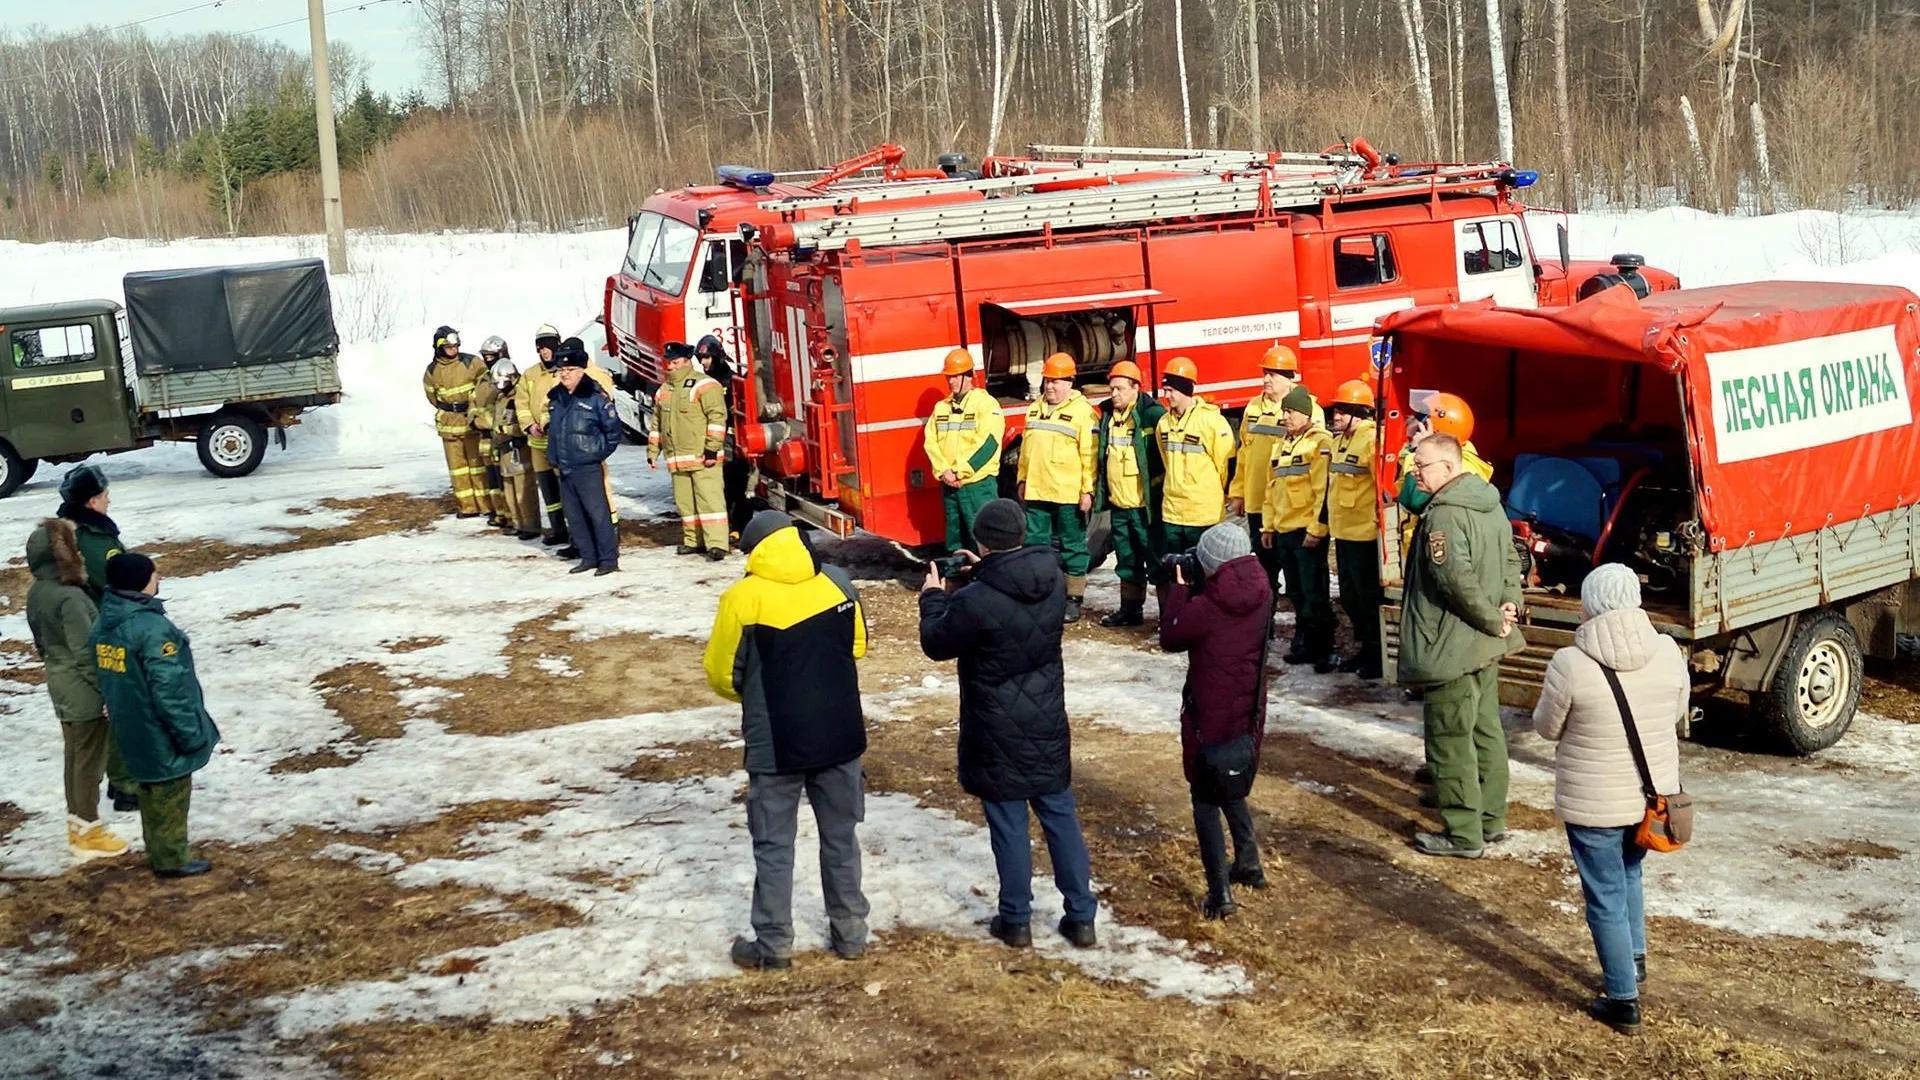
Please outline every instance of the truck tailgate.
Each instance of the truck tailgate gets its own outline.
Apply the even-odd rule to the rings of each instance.
[[[314,405],[327,403],[323,399],[336,399],[341,391],[337,355],[327,355],[305,359],[211,370],[183,371],[139,375],[135,388],[139,408],[150,413],[205,410],[232,403],[286,401],[290,404]]]

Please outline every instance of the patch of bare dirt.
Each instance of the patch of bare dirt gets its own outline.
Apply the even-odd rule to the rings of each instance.
[[[27,820],[27,814],[13,803],[9,802],[0,802],[0,841],[4,840]]]
[[[404,654],[419,651],[446,643],[446,638],[438,636],[423,636],[406,638],[395,641],[387,645],[388,651],[395,654]]]
[[[1785,852],[1791,857],[1833,870],[1845,870],[1863,860],[1893,861],[1903,858],[1906,853],[1900,849],[1866,840],[1832,841],[1820,844],[1786,848]]]
[[[1920,660],[1904,655],[1894,660],[1868,660],[1867,677],[1863,682],[1860,703],[1861,710],[1906,723],[1920,723]]]
[[[214,861],[212,873],[180,882],[156,882],[136,856],[86,865],[56,878],[27,881],[0,899],[0,944],[18,948],[39,934],[56,934],[75,957],[65,971],[94,971],[131,967],[194,950],[251,947],[258,951],[187,977],[189,985],[205,985],[227,995],[235,1007],[259,997],[354,979],[382,978],[412,969],[421,960],[453,950],[494,945],[528,933],[577,923],[579,917],[562,905],[469,887],[402,888],[387,875],[315,853],[322,847],[345,841],[417,858],[456,855],[457,847],[444,834],[457,827],[463,836],[489,810],[540,812],[545,805],[513,803],[469,808],[419,833],[345,835],[304,828],[280,841],[250,846],[196,845],[196,853]],[[489,902],[484,909],[466,910],[482,899]]]
[[[244,561],[275,554],[324,547],[389,533],[424,529],[451,511],[439,499],[403,494],[389,494],[350,499],[322,499],[318,504],[326,509],[353,512],[353,519],[344,525],[321,528],[292,528],[288,539],[266,544],[233,544],[207,539],[141,546],[141,551],[154,559],[161,574],[169,578],[191,577],[228,568]]]
[[[241,622],[248,621],[282,610],[296,610],[300,608],[299,603],[287,602],[271,606],[247,610],[227,616],[229,621]]]
[[[645,782],[670,783],[702,777],[723,776],[739,770],[743,767],[743,750],[738,744],[729,745],[717,742],[701,742],[684,744],[639,755],[634,762],[619,771],[619,775],[626,779]]]

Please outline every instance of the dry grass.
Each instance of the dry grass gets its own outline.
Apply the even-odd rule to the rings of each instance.
[[[0,802],[0,841],[3,841],[26,821],[27,815],[22,809],[10,802]]]
[[[391,494],[349,499],[322,499],[318,505],[330,510],[353,512],[352,520],[344,525],[320,528],[292,527],[288,539],[266,544],[231,544],[213,539],[143,546],[142,551],[154,559],[161,573],[170,578],[193,577],[227,568],[237,563],[269,555],[320,548],[385,534],[423,529],[452,511],[449,500],[411,495]],[[277,609],[265,608],[233,616],[237,619],[255,617]]]

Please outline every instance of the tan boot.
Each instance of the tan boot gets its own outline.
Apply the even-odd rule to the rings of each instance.
[[[129,846],[113,834],[100,821],[88,822],[69,814],[68,821],[69,850],[74,857],[82,861],[114,857],[125,853]]]
[[[1122,582],[1120,588],[1120,605],[1119,610],[1102,618],[1099,624],[1105,627],[1139,626],[1143,624],[1143,614],[1146,591],[1144,584]]]
[[[1079,622],[1086,584],[1086,578],[1069,576],[1066,580],[1066,609],[1064,622],[1071,623]]]

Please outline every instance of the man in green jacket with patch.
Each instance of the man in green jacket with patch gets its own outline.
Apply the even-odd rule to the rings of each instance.
[[[1107,510],[1120,585],[1120,609],[1100,619],[1100,625],[1110,627],[1143,625],[1146,590],[1159,573],[1160,544],[1158,514],[1163,471],[1153,433],[1166,408],[1148,395],[1141,395],[1142,373],[1134,362],[1123,360],[1112,365],[1108,375],[1111,397],[1099,407],[1096,480],[1094,511]]]
[[[106,592],[106,562],[124,549],[118,526],[108,515],[110,500],[108,477],[97,465],[80,465],[63,476],[59,491],[62,500],[56,516],[73,523],[76,544],[85,569],[84,587],[95,604],[99,605]],[[129,776],[117,744],[108,738],[105,767],[108,786],[107,793],[115,811],[128,812],[138,809],[135,784]]]
[[[121,747],[129,773],[142,785],[140,808],[149,864],[156,878],[179,878],[206,873],[211,867],[207,860],[189,858],[187,824],[193,774],[208,763],[220,733],[205,708],[188,637],[169,621],[157,594],[159,579],[151,560],[140,554],[122,553],[107,561],[108,587],[91,640],[113,736]]]
[[[1423,690],[1425,748],[1445,832],[1415,834],[1414,849],[1428,855],[1476,858],[1505,835],[1509,775],[1506,743],[1499,713],[1499,661],[1525,648],[1525,641],[1515,625],[1522,596],[1519,560],[1498,491],[1465,468],[1460,442],[1446,434],[1428,436],[1414,454],[1413,467],[1419,490],[1432,494],[1414,535],[1406,576],[1398,675],[1400,683]]]

